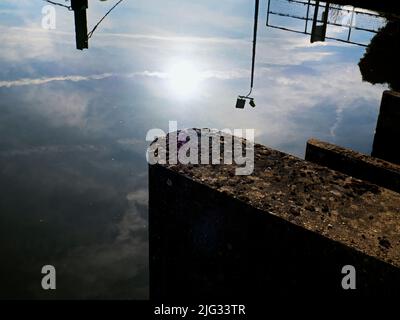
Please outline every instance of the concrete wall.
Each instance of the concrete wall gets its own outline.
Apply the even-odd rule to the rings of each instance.
[[[307,143],[305,159],[312,162],[355,177],[378,185],[395,191],[400,193],[400,166],[389,162],[356,152],[352,150],[341,147],[314,139],[310,139]]]
[[[396,193],[262,146],[256,145],[256,169],[252,176],[234,176],[233,166],[225,165],[149,165],[150,267],[151,299],[166,301],[175,299],[196,301],[215,298],[247,299],[260,298],[259,294],[294,296],[301,294],[315,295],[328,294],[346,295],[369,294],[398,294],[400,290],[400,195]],[[341,270],[344,265],[353,265],[357,271],[357,290],[343,290],[341,286],[342,277]]]
[[[372,156],[386,160],[395,163],[400,164],[400,93],[393,91],[385,91],[382,97],[380,109],[373,146]]]

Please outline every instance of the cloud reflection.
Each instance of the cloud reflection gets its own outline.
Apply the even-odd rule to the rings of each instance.
[[[250,128],[256,129],[256,141],[299,156],[303,155],[306,139],[315,137],[367,152],[372,140],[382,87],[362,82],[357,63],[364,49],[338,43],[309,44],[308,37],[265,28],[260,22],[254,95],[258,105],[255,109],[234,110],[236,96],[248,88],[251,52],[252,8],[246,0],[228,1],[178,1],[124,2],[124,10],[116,10],[91,41],[91,48],[85,53],[75,51],[72,15],[57,8],[57,29],[49,32],[40,28],[41,1],[6,1],[0,3],[0,14],[7,12],[9,18],[0,22],[2,48],[0,52],[0,166],[2,222],[0,226],[0,249],[10,259],[0,267],[0,274],[23,274],[29,281],[29,290],[23,282],[15,286],[15,279],[2,281],[4,290],[0,296],[48,297],[36,288],[37,278],[36,269],[50,261],[60,268],[61,281],[57,294],[62,298],[146,298],[148,294],[147,191],[147,165],[145,161],[145,134],[151,128],[166,128],[169,120],[177,120],[181,127]],[[110,2],[91,1],[88,15],[91,26],[102,15]],[[173,67],[177,57],[185,57],[186,65]],[[183,90],[188,92],[191,99],[176,99]]]

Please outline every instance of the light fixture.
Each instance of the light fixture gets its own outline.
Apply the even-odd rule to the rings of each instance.
[[[245,105],[246,100],[241,96],[240,95],[237,99],[236,106],[236,108],[243,109]]]
[[[250,106],[254,108],[256,105],[254,101],[254,98],[247,96],[238,96],[236,104],[236,108],[243,109],[245,106],[246,100],[250,100],[249,101]]]
[[[245,105],[246,100],[250,100],[249,101],[250,106],[254,108],[256,105],[254,101],[254,98],[250,97],[251,94],[253,89],[254,80],[255,62],[256,52],[257,30],[258,23],[259,7],[259,0],[255,0],[255,9],[254,20],[253,41],[252,63],[251,75],[250,92],[245,96],[238,96],[236,104],[236,108],[243,109]]]

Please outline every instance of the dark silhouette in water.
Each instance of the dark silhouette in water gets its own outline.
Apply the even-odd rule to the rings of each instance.
[[[328,1],[325,5],[325,9],[322,13],[322,24],[318,24],[318,16],[320,5],[319,1],[316,1],[314,12],[314,16],[313,20],[311,36],[311,43],[313,43],[319,41],[325,41],[327,29],[329,11],[329,7],[330,3]]]
[[[400,20],[390,17],[386,25],[380,29],[378,33],[373,37],[358,65],[362,75],[363,81],[367,81],[373,84],[388,84],[392,91],[384,91],[382,99],[373,144],[372,156],[380,158],[400,165],[400,152],[397,147],[397,142],[400,136],[399,124],[400,118],[400,57]]]
[[[266,26],[268,27],[296,33],[310,35],[310,43],[322,41],[331,40],[367,47],[368,44],[363,39],[356,35],[362,33],[365,35],[371,34],[370,37],[379,32],[379,26],[376,24],[384,18],[386,14],[375,12],[367,12],[359,7],[350,8],[335,4],[331,2],[299,0],[287,0],[287,6],[277,8],[275,3],[283,3],[279,0],[268,0],[267,5],[267,11]],[[339,33],[327,31],[332,28],[342,27],[344,32]],[[365,21],[375,21],[375,24],[366,25]],[[280,21],[275,18],[280,16],[285,18]],[[299,4],[303,4],[302,10],[300,10]],[[304,26],[301,26],[300,21],[304,22]],[[357,24],[358,20],[362,22]],[[311,29],[309,23],[312,23]]]
[[[378,0],[380,1],[374,0],[331,0],[330,3],[335,3],[341,5],[352,5],[352,6],[366,9],[381,12],[383,12],[400,13],[400,8],[397,1],[387,0]]]
[[[359,65],[363,80],[373,84],[382,83],[387,83],[393,91],[400,91],[400,20],[391,20],[375,35],[368,46],[362,59],[360,60]]]
[[[259,0],[255,0],[254,22],[253,33],[252,57],[251,79],[250,85],[250,89],[249,93],[245,96],[238,96],[236,104],[236,108],[243,109],[245,105],[246,100],[249,100],[249,104],[254,108],[256,106],[254,100],[255,99],[249,96],[251,95],[254,85],[255,61],[256,57],[256,49],[257,37],[258,23],[259,9],[259,5],[260,1]]]
[[[86,11],[88,8],[88,0],[71,0],[71,7],[74,12],[75,20],[76,43],[77,49],[82,50],[88,48],[88,39],[87,18]]]
[[[44,1],[54,5],[60,6],[66,8],[71,11],[74,11],[76,40],[76,48],[80,50],[87,49],[89,40],[98,27],[103,21],[119,4],[123,2],[123,0],[120,0],[115,3],[97,23],[90,32],[88,32],[87,23],[87,15],[86,11],[88,8],[88,0],[70,0],[71,5],[69,6],[62,3],[49,0],[44,0]],[[99,0],[102,1],[108,1],[106,0]]]
[[[388,90],[383,93],[376,129],[373,145],[372,156],[386,160],[400,165],[400,150],[397,146],[400,138],[400,128],[399,124],[400,120],[400,93],[395,91],[390,91]]]

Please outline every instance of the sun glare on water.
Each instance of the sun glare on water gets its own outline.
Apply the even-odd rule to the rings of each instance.
[[[168,88],[171,94],[177,98],[182,99],[186,99],[195,97],[200,91],[201,73],[196,68],[193,63],[186,61],[184,62],[172,63],[167,73]]]

